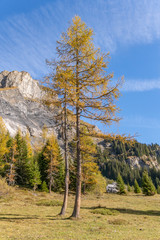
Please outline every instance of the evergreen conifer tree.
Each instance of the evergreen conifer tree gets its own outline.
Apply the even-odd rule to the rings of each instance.
[[[144,171],[142,177],[142,190],[145,195],[150,196],[155,194],[156,192],[155,186],[154,186],[152,181],[150,177],[148,176],[148,172],[146,171]]]
[[[30,181],[31,186],[32,186],[34,191],[37,189],[38,185],[42,184],[41,183],[41,178],[38,164],[37,160],[33,159],[32,160],[30,163],[31,170]]]
[[[127,186],[127,191],[130,192],[131,192],[131,185],[130,187],[129,182]]]
[[[28,153],[27,145],[25,140],[22,136],[20,131],[19,130],[15,137],[16,151],[15,157],[16,161],[16,180],[17,184],[25,186],[29,186],[30,182],[31,170],[30,161]]]
[[[40,156],[39,160],[41,176],[42,176],[42,182],[45,181],[48,183],[49,189],[50,194],[53,187],[55,191],[56,189],[56,184],[62,184],[62,178],[61,181],[58,177],[58,174],[61,179],[62,175],[62,167],[63,169],[62,162],[62,158],[60,155],[60,149],[58,145],[58,143],[54,135],[52,134],[48,139],[44,148],[41,155]],[[60,173],[59,171],[60,169]]]
[[[118,174],[117,181],[118,186],[119,190],[119,194],[126,194],[126,192],[124,182],[120,174]]]
[[[57,171],[58,169],[55,181],[55,187],[57,191],[62,191],[60,190],[64,189],[65,185],[64,187],[65,183],[64,185],[65,179],[65,169],[64,160],[61,153],[60,147],[58,145],[58,149],[57,162],[58,160]]]
[[[134,187],[134,192],[136,193],[140,193],[141,191],[141,190],[136,179],[135,178]]]

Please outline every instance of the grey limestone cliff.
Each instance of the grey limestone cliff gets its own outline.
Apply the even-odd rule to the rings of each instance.
[[[41,138],[43,126],[45,125],[48,129],[49,133],[54,132],[57,137],[60,135],[60,128],[56,126],[55,116],[57,113],[58,109],[56,108],[49,109],[48,107],[41,103],[41,99],[43,94],[43,92],[38,82],[38,81],[32,79],[29,73],[23,72],[14,71],[12,72],[4,71],[0,73],[0,116],[2,117],[6,127],[12,136],[14,136],[19,128],[24,136],[28,131],[30,134],[33,143],[37,138]]]
[[[29,73],[22,71],[23,72],[14,71],[10,72],[6,71],[2,71],[0,74],[0,88],[10,88],[17,87],[20,93],[25,97],[37,99],[40,99],[42,95],[42,93],[41,89],[37,80],[32,79],[32,78]]]

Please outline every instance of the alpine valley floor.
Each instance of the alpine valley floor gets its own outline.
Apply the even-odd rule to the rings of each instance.
[[[0,198],[0,240],[52,240],[60,239],[63,240],[88,240],[92,239],[97,240],[108,240],[112,239],[119,240],[156,240],[160,239],[160,195],[158,195],[147,197],[141,194],[136,195],[132,193],[125,196],[104,193],[103,196],[88,195],[82,196],[81,218],[77,220],[70,219],[69,217],[72,212],[74,200],[72,193],[69,197],[69,204],[66,217],[58,217],[63,199],[63,195],[54,193],[50,194],[46,193],[36,192],[36,194],[32,191],[17,189],[13,188],[6,196]]]

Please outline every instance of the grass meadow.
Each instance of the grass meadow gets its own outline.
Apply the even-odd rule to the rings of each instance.
[[[69,218],[73,210],[74,198],[72,194],[69,197],[68,209],[65,217],[57,216],[60,211],[63,198],[63,195],[54,193],[51,194],[38,192],[35,194],[31,191],[11,188],[5,193],[0,196],[0,240],[59,240],[92,240],[90,239],[99,240],[108,240],[112,239],[119,240],[156,240],[160,239],[160,195],[158,195],[147,197],[141,194],[137,195],[131,193],[125,196],[104,193],[102,196],[88,195],[82,196],[81,211],[81,218],[77,220],[71,219]]]

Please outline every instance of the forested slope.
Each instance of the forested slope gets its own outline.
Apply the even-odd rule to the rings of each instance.
[[[151,176],[153,181],[157,187],[159,183],[160,173],[160,146],[157,144],[153,144],[149,145],[140,143],[136,141],[131,141],[129,140],[124,142],[124,141],[114,139],[108,140],[108,139],[101,142],[97,145],[97,160],[101,171],[104,176],[108,178],[116,180],[119,172],[126,184],[128,183],[133,186],[135,178],[141,184],[142,171],[147,170]]]

